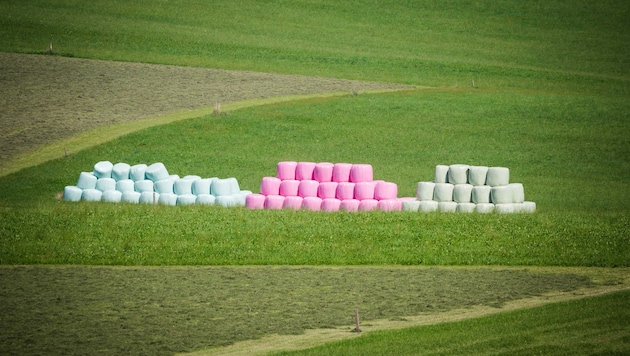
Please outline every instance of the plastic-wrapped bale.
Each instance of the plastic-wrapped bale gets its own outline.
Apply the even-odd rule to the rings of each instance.
[[[184,179],[194,181],[201,179],[202,179],[201,176],[195,175],[187,175],[180,179]]]
[[[123,191],[121,195],[121,202],[127,203],[138,204],[140,200],[141,193],[133,191]]]
[[[434,189],[434,200],[438,202],[448,202],[453,201],[453,195],[454,185],[449,183],[436,183]]]
[[[524,201],[524,188],[522,184],[520,183],[512,183],[508,185],[511,186],[512,192],[512,202],[515,203],[523,203]]]
[[[95,164],[93,170],[94,175],[98,178],[111,178],[112,168],[113,170],[113,165],[111,162],[107,161],[100,161]]]
[[[155,191],[161,194],[168,193],[174,193],[173,187],[174,185],[174,180],[170,178],[166,178],[161,180],[154,183],[154,191]]]
[[[282,181],[278,178],[276,177],[272,177],[268,176],[270,177],[263,177],[261,181],[260,193],[265,196],[270,195],[279,195],[279,190],[281,182]]]
[[[337,186],[336,193],[336,198],[342,200],[347,200],[354,199],[354,197],[355,183],[349,182],[339,182]]]
[[[170,206],[176,206],[177,204],[177,200],[178,196],[176,194],[172,193],[162,193],[159,195],[158,202],[160,204]]]
[[[418,211],[426,213],[431,212],[436,212],[438,209],[439,202],[432,200],[427,200],[425,201],[420,201],[420,203],[418,207]]]
[[[417,199],[421,201],[428,201],[433,200],[435,184],[434,182],[420,182],[417,184],[416,195]]]
[[[180,179],[180,176],[176,174],[171,174],[167,177],[173,180],[174,181]]]
[[[130,173],[129,171],[130,180],[131,178],[134,182],[137,181],[144,180],[145,178],[145,173],[148,166],[145,164],[137,164],[130,167]]]
[[[277,176],[275,176],[281,180],[294,180],[296,172],[297,162],[291,161],[282,161],[284,162],[279,162],[277,165]]]
[[[192,195],[192,185],[194,181],[194,180],[190,179],[183,178],[179,179],[178,179],[173,182],[173,192],[178,195]]]
[[[99,178],[96,183],[96,189],[101,191],[103,192],[109,190],[116,190],[116,181],[112,178]]]
[[[115,190],[108,190],[104,191],[101,197],[101,201],[105,202],[114,203],[119,203],[121,202],[122,192]]]
[[[350,172],[352,168],[352,164],[348,163],[336,163],[333,168],[332,175],[332,181],[339,183],[344,182],[349,182],[350,180]]]
[[[475,212],[478,213],[492,213],[494,210],[495,205],[491,203],[480,203],[475,205]]]
[[[468,202],[469,203],[458,203],[457,205],[456,212],[461,213],[473,213],[475,210],[476,204]]]
[[[295,176],[295,180],[313,180],[313,172],[315,168],[316,164],[315,162],[298,162],[296,166]]]
[[[359,200],[355,199],[348,199],[344,200],[341,200],[340,207],[340,211],[353,212],[357,212],[359,208],[360,202]]]
[[[204,193],[196,195],[196,199],[195,203],[199,205],[214,205],[215,203],[216,198],[215,196],[208,193]],[[264,203],[264,199],[263,197],[263,201]]]
[[[468,184],[468,175],[469,165],[460,164],[449,165],[448,176],[447,178],[449,183],[454,184]]]
[[[286,196],[284,197],[291,196],[298,196],[298,192],[300,181],[298,180],[284,180],[280,182],[279,191],[279,195]]]
[[[266,197],[264,205],[265,209],[272,210],[278,210],[283,208],[285,197],[280,195],[268,195]]]
[[[468,203],[472,201],[472,195],[473,185],[469,184],[457,184],[454,186],[453,195],[453,201],[459,203]]]
[[[419,200],[404,200],[402,203],[402,211],[409,212],[416,212],[419,210],[420,202]]]
[[[140,193],[139,203],[146,204],[156,204],[159,202],[159,198],[160,194],[156,192],[150,191],[144,191]]]
[[[302,204],[302,208],[306,210],[314,211],[318,211],[321,210],[322,199],[316,196],[308,196],[303,198]]]
[[[130,165],[126,163],[120,162],[113,165],[112,170],[111,177],[117,181],[129,179],[130,175]]]
[[[322,211],[331,212],[335,212],[340,210],[341,200],[334,198],[324,198],[326,199],[322,199],[321,209]]]
[[[468,172],[468,182],[474,186],[479,186],[486,185],[486,178],[488,170],[488,166],[470,166]]]
[[[189,205],[195,205],[197,196],[194,195],[190,193],[186,194],[178,195],[176,202],[176,205],[180,205],[184,206]]]
[[[142,193],[143,192],[153,192],[154,190],[154,185],[153,181],[149,180],[141,180],[139,181],[135,181],[134,186],[135,191]]]
[[[266,198],[266,196],[262,194],[251,194],[246,197],[246,207],[249,209],[253,210],[264,209],[265,202]]]
[[[135,191],[135,183],[133,180],[129,179],[124,179],[116,182],[116,190],[120,191],[121,192],[131,191]]]
[[[156,182],[165,179],[169,178],[170,176],[166,168],[163,163],[159,162],[152,164],[146,168],[145,173],[146,179]]]
[[[504,204],[495,204],[495,212],[499,214],[511,214],[520,213],[520,205],[522,204],[510,203],[506,203]]]
[[[365,200],[360,200],[360,202],[358,210],[361,211],[370,211],[377,210],[378,208],[378,203],[379,201],[375,199],[363,199]]]
[[[351,168],[349,178],[350,182],[358,183],[363,182],[369,182],[373,181],[373,167],[369,164],[353,164]]]
[[[397,198],[398,188],[396,183],[390,182],[380,181],[375,185],[374,195],[374,199],[379,200],[391,200]]]
[[[512,198],[513,200],[513,192],[512,194],[513,187],[510,185],[503,185],[499,186],[495,186],[491,187],[491,199],[492,203],[497,204],[506,204],[513,203]]]
[[[377,209],[383,211],[401,211],[402,209],[402,201],[398,199],[383,199],[378,201],[377,205]]]
[[[451,201],[452,202],[445,201],[441,201],[443,202],[438,202],[438,211],[441,212],[448,213],[452,213],[456,212],[458,203]]]
[[[437,183],[448,183],[448,178],[449,166],[445,165],[436,165],[434,173],[434,182]]]
[[[64,189],[63,197],[65,201],[77,202],[81,200],[83,189],[80,188],[75,186],[66,186]],[[87,188],[90,189],[95,189],[93,188]]]
[[[195,195],[210,194],[210,190],[213,180],[218,178],[204,178],[202,179],[194,180],[192,184],[192,193]]]
[[[228,208],[232,207],[236,207],[239,206],[239,198],[234,195],[236,194],[233,194],[229,195],[222,195],[216,196],[215,203],[215,205]]]
[[[298,191],[298,196],[300,196],[304,198],[307,197],[317,197],[319,183],[315,180],[303,180],[299,182]]]
[[[526,201],[522,203],[521,210],[522,213],[534,213],[536,210],[536,203],[531,201]]]
[[[103,192],[97,189],[84,189],[82,193],[82,197],[80,198],[84,201],[91,202],[97,202],[101,200],[102,194]]]
[[[493,186],[491,187],[498,186],[509,185],[509,169],[505,167],[490,167],[487,172],[486,185]]]
[[[81,172],[77,183],[77,187],[81,189],[95,189],[98,178],[95,176],[93,172]]]
[[[321,162],[316,164],[313,173],[313,179],[320,183],[325,182],[332,182],[332,176],[334,164],[329,162]]]
[[[303,200],[303,198],[299,196],[286,196],[284,199],[282,208],[285,209],[290,209],[297,210],[301,209]]]
[[[246,206],[246,204],[247,196],[252,194],[254,193],[248,190],[241,190],[241,191],[235,194],[232,195],[235,196],[237,201],[237,205],[242,207]]]
[[[492,187],[485,185],[481,185],[483,186],[473,186],[471,197],[471,201],[476,204],[485,204],[490,203],[491,199],[491,191]]]
[[[362,181],[364,182],[359,182],[355,184],[355,188],[354,195],[355,199],[362,200],[370,200],[374,199],[374,191],[378,182],[372,181]]]
[[[226,196],[234,194],[240,192],[240,188],[238,182],[236,178],[230,177],[231,178],[219,179],[214,180],[211,186],[211,194],[212,194],[218,197],[221,196]]]
[[[318,188],[318,192],[317,196],[323,199],[331,198],[335,198],[338,185],[338,183],[336,182],[329,181],[327,182],[323,182],[319,183]]]

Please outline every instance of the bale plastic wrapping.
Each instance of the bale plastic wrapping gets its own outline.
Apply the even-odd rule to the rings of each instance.
[[[426,200],[424,201],[420,201],[420,203],[418,207],[418,211],[423,213],[436,212],[438,209],[439,202],[432,200]]]
[[[113,165],[111,162],[107,161],[102,161],[98,162],[94,165],[93,170],[94,175],[98,178],[111,178],[112,168],[113,170]]]
[[[334,198],[324,198],[326,199],[322,199],[321,210],[327,212],[335,212],[340,210],[341,200]]]
[[[241,190],[241,191],[235,194],[232,195],[235,196],[237,203],[237,205],[242,207],[246,206],[246,202],[247,196],[253,194],[253,192],[248,190]]]
[[[283,208],[285,197],[280,195],[267,195],[265,200],[264,207],[265,209],[272,210],[278,210]]]
[[[369,200],[374,199],[374,191],[376,186],[378,182],[370,181],[362,181],[364,182],[359,182],[355,184],[354,198],[360,200]]]
[[[319,182],[315,180],[303,180],[299,182],[298,191],[298,196],[300,196],[304,198],[307,197],[317,197],[318,191]]]
[[[454,186],[453,195],[453,201],[459,203],[468,203],[472,201],[472,195],[473,185],[469,184],[457,184]]]
[[[337,182],[327,181],[329,182],[323,182],[319,183],[318,188],[318,192],[317,196],[323,199],[331,198],[335,198],[337,190],[338,184]]]
[[[470,203],[458,203],[457,206],[456,212],[461,213],[473,213],[475,209],[476,204],[472,203],[468,202]]]
[[[351,168],[349,178],[350,182],[358,183],[361,182],[369,182],[373,181],[373,169],[372,165],[368,164],[353,164]]]
[[[152,164],[146,168],[145,173],[146,178],[154,182],[169,178],[170,176],[166,168],[162,162],[158,162]]]
[[[336,198],[341,200],[345,200],[354,199],[354,197],[355,183],[349,182],[339,182],[337,186],[336,193]]]
[[[246,207],[249,209],[255,210],[264,209],[265,202],[266,198],[266,196],[262,194],[252,194],[247,196],[246,201]]]
[[[434,182],[437,183],[448,183],[448,178],[449,166],[445,165],[436,165],[434,173]]]
[[[377,205],[377,209],[383,211],[401,211],[402,209],[402,201],[397,199],[383,199],[378,201]]]
[[[409,212],[418,212],[420,204],[420,200],[406,200],[402,202],[402,211]]]
[[[495,204],[495,212],[499,214],[512,214],[519,213],[520,211],[520,205],[522,204],[509,203],[505,203],[507,204]]]
[[[512,202],[515,203],[523,203],[525,198],[524,193],[524,188],[522,184],[520,183],[512,183],[508,185],[511,187],[512,191]]]
[[[491,201],[491,191],[492,187],[485,185],[481,186],[473,186],[471,197],[471,201],[476,204],[481,204],[490,203]]]
[[[513,186],[509,185],[502,185],[500,186],[493,186],[491,189],[491,202],[495,204],[506,204],[513,203]]]
[[[494,210],[494,204],[490,203],[480,203],[475,205],[475,213],[482,213],[480,214],[488,213],[492,213]]]
[[[434,189],[434,200],[438,202],[448,202],[453,201],[453,195],[454,185],[449,183],[436,183]]]
[[[96,183],[96,189],[97,189],[103,192],[109,190],[115,190],[116,188],[116,181],[112,178],[99,178]]]
[[[438,202],[438,210],[439,212],[448,213],[452,213],[456,212],[457,207],[458,203],[451,201],[452,202],[448,202],[444,201],[446,202]]]
[[[396,183],[383,181],[378,181],[375,187],[374,194],[374,199],[379,200],[388,200],[397,198],[398,188]]]
[[[154,190],[154,185],[153,181],[149,180],[141,180],[139,181],[135,181],[134,186],[135,191],[142,193],[143,192],[153,192]]]
[[[166,193],[174,193],[174,180],[170,178],[166,178],[166,179],[161,180],[154,183],[154,191],[155,191],[161,194]]]
[[[298,192],[300,181],[298,180],[284,180],[280,182],[279,191],[279,195],[286,196],[284,197],[291,196],[298,196]]]
[[[194,181],[194,180],[190,179],[183,178],[176,180],[175,180],[173,184],[173,192],[178,195],[192,195],[192,185]]]
[[[435,184],[434,182],[418,182],[416,192],[416,196],[418,200],[423,201],[428,201],[433,200]]]
[[[131,179],[135,182],[136,181],[144,180],[146,176],[145,175],[146,170],[148,166],[145,164],[137,164],[130,167],[130,173],[129,171],[130,179]]]
[[[140,199],[141,193],[133,191],[123,191],[121,197],[121,202],[134,204],[138,204]]]
[[[121,192],[134,191],[135,191],[135,183],[133,180],[129,179],[124,179],[116,182],[116,186],[115,189]]]
[[[279,162],[277,165],[277,177],[281,180],[291,180],[295,179],[296,170],[297,164],[297,162],[291,161],[282,161],[284,162]]]
[[[454,164],[449,166],[448,176],[447,178],[449,183],[454,184],[468,184],[468,173],[469,165],[461,164]]]
[[[158,202],[159,204],[169,206],[176,206],[177,204],[177,200],[178,196],[176,194],[172,193],[162,193],[159,195]]]
[[[283,202],[283,204],[282,208],[285,209],[290,209],[297,210],[301,209],[303,200],[303,198],[299,196],[286,196]]]
[[[280,178],[274,177],[263,177],[261,181],[261,185],[260,192],[261,194],[266,196],[269,195],[279,195],[279,189],[281,182]]]
[[[217,197],[222,196],[226,196],[234,194],[240,192],[240,188],[238,182],[235,177],[229,177],[231,178],[219,179],[214,180],[211,186],[211,193]]]
[[[334,164],[329,162],[321,162],[316,164],[313,173],[313,179],[321,183],[324,182],[332,182],[332,176]]]
[[[207,193],[203,193],[201,194],[197,194],[195,203],[201,205],[214,205],[215,203],[216,198],[214,195]]]
[[[95,176],[93,172],[81,172],[77,183],[77,187],[81,189],[95,189],[98,178]]]
[[[126,163],[120,162],[113,165],[111,174],[113,179],[117,180],[115,181],[125,180],[130,178],[130,165]]]
[[[505,167],[490,167],[487,172],[486,185],[493,186],[491,187],[498,186],[509,185],[509,169]]]
[[[101,200],[102,195],[102,191],[101,191],[97,189],[85,189],[82,191],[82,195],[81,199],[84,201],[91,202],[97,202]]]
[[[302,202],[302,208],[306,210],[314,211],[318,211],[321,209],[322,199],[316,196],[308,196],[304,198]]]
[[[186,194],[178,195],[176,203],[176,205],[186,206],[189,205],[193,205],[196,203],[197,197],[191,193]]]
[[[193,181],[192,186],[192,193],[196,195],[209,194],[210,194],[210,189],[212,182],[215,178],[202,178],[204,179],[200,179]]]
[[[378,209],[378,202],[380,201],[373,199],[363,199],[365,200],[360,200],[360,204],[359,205],[358,210],[364,212],[369,211],[373,211]]]
[[[521,210],[522,213],[534,213],[536,210],[536,203],[531,201],[526,201],[522,203]]]
[[[474,186],[486,185],[486,178],[488,170],[488,166],[470,166],[468,172],[468,182]]]
[[[296,180],[313,180],[313,172],[316,165],[316,163],[314,162],[298,162],[296,166],[295,177]]]
[[[341,200],[340,207],[340,211],[353,212],[357,212],[359,208],[360,202],[359,200],[355,199],[348,199],[344,200]]]
[[[159,198],[160,194],[156,192],[150,191],[144,191],[140,193],[139,203],[146,204],[156,204],[159,202]]]
[[[228,195],[222,195],[216,196],[215,201],[215,205],[216,205],[227,208],[235,207],[239,206],[239,198],[234,195],[236,194],[232,194]]]
[[[349,182],[350,180],[350,172],[352,168],[352,164],[348,163],[336,163],[333,168],[332,175],[332,181],[339,183],[344,182]]]
[[[83,189],[80,188],[76,186],[67,186],[64,188],[63,199],[66,201],[77,202],[81,200]],[[95,189],[93,188],[87,188],[90,189]]]
[[[121,202],[122,192],[115,190],[108,190],[104,191],[101,197],[101,201],[105,202],[114,203],[119,203]]]

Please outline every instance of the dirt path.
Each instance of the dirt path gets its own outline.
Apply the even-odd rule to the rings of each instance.
[[[293,95],[405,88],[400,85],[301,76],[225,70],[92,60],[53,56],[0,53],[0,170],[8,164],[17,156],[47,144],[97,128],[128,122],[167,115],[182,111],[257,98],[266,98]]]

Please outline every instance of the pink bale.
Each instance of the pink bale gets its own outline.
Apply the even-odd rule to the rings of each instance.
[[[371,211],[377,209],[378,205],[378,201],[374,199],[364,199],[366,200],[361,200],[358,209],[360,211]]]
[[[349,182],[350,178],[350,173],[352,166],[352,164],[348,163],[336,163],[333,168],[332,175],[332,181],[337,182]]]
[[[291,180],[295,179],[296,168],[297,166],[297,162],[291,161],[282,161],[284,162],[279,162],[277,166],[277,178],[278,178],[282,180]]]
[[[333,212],[339,211],[341,202],[339,199],[333,198],[327,198],[322,200],[321,209],[322,211]]]
[[[274,210],[282,209],[285,198],[286,197],[284,197],[280,195],[268,195],[266,197],[264,205],[265,209]]]
[[[246,196],[246,207],[249,209],[264,209],[265,202],[266,198],[264,195],[260,194],[250,194]]]
[[[392,182],[379,181],[376,185],[374,193],[374,199],[379,200],[396,199],[397,195],[397,184]]]
[[[279,178],[275,177],[263,177],[261,182],[261,186],[260,193],[265,196],[270,195],[279,195],[279,189],[281,181]]]
[[[313,180],[313,172],[315,168],[316,164],[317,163],[311,162],[298,162],[296,167],[295,178],[297,180]]]
[[[355,183],[347,182],[340,182],[337,186],[336,194],[336,198],[342,200],[346,200],[355,198],[354,197]]]
[[[308,196],[303,199],[302,204],[302,208],[307,210],[314,211],[319,211],[321,208],[322,203],[322,199],[318,197],[314,196]]]
[[[337,182],[321,182],[323,183],[319,183],[318,190],[318,197],[323,198],[321,199],[331,198],[335,198],[338,184]]]
[[[283,203],[283,209],[290,209],[299,210],[302,206],[303,198],[298,196],[286,196]]]
[[[298,196],[304,197],[308,197],[311,196],[316,197],[318,194],[318,188],[319,184],[317,181],[313,180],[303,180],[299,182],[298,191]]]
[[[354,199],[345,199],[347,200],[342,200],[340,204],[340,210],[348,212],[356,212],[359,210],[359,206],[361,201]]]
[[[332,181],[332,175],[334,164],[327,162],[320,162],[322,163],[317,163],[314,169],[313,174],[313,179],[319,182],[328,182]]]
[[[354,164],[351,168],[350,172],[349,181],[354,183],[363,182],[368,182],[373,180],[373,167],[369,164]]]
[[[299,180],[284,180],[280,182],[279,191],[279,195],[286,196],[284,197],[291,196],[297,196],[298,194],[298,190],[300,182]]]
[[[377,182],[371,181],[367,182],[360,182],[355,184],[354,198],[359,200],[374,199],[374,193]]]
[[[398,199],[386,199],[378,201],[377,208],[382,211],[401,211],[402,209],[402,201]]]

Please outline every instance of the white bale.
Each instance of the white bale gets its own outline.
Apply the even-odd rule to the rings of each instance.
[[[469,165],[461,164],[456,164],[450,165],[447,178],[449,183],[454,184],[467,184],[468,180],[468,171]]]
[[[84,189],[82,193],[82,197],[81,198],[83,201],[94,202],[100,201],[102,196],[102,191],[101,191],[97,189]]]
[[[104,191],[101,197],[101,201],[105,202],[116,203],[120,203],[121,201],[122,192],[115,190],[106,190],[108,191]]]
[[[459,203],[468,203],[472,201],[472,195],[473,185],[469,184],[457,184],[454,186],[453,195],[453,201]]]
[[[153,180],[151,181],[155,182],[169,178],[170,176],[166,168],[163,163],[159,162],[158,162],[151,165],[146,168],[145,173],[146,179]]]
[[[173,184],[173,192],[178,195],[192,195],[192,188],[193,180],[184,178],[176,180],[175,180]]]
[[[513,192],[512,194],[513,187],[510,185],[503,185],[499,186],[495,186],[491,187],[491,199],[492,203],[497,204],[506,204],[513,203]]]
[[[480,203],[475,205],[475,212],[478,213],[491,213],[494,211],[494,207],[495,205],[491,203]]]
[[[103,192],[109,190],[115,190],[116,188],[116,181],[112,178],[99,178],[96,183],[96,189],[101,191]]]
[[[174,181],[181,178],[180,177],[180,176],[176,174],[170,174],[168,178],[172,179]]]
[[[80,188],[75,186],[66,186],[64,189],[63,197],[65,201],[68,201],[77,202],[81,200],[83,189]],[[90,189],[95,189],[93,188],[87,188]]]
[[[211,186],[211,194],[217,196],[226,196],[234,194],[240,192],[240,188],[238,182],[236,178],[230,177],[231,178],[219,179],[214,180]]]
[[[481,204],[490,203],[491,199],[491,191],[492,187],[485,185],[481,185],[483,186],[473,186],[471,197],[471,201],[476,204]]]
[[[241,191],[235,194],[234,194],[237,204],[237,206],[246,206],[247,198],[249,195],[253,194],[253,192],[249,190],[241,190]]]
[[[495,211],[499,214],[512,214],[520,212],[520,208],[519,205],[521,204],[507,203],[503,203],[499,204],[495,204]]]
[[[417,186],[416,195],[417,199],[422,201],[426,201],[433,200],[434,191],[435,183],[433,182],[419,182]]]
[[[458,202],[456,211],[459,213],[470,213],[474,212],[476,205],[477,204],[471,203],[459,203]]]
[[[402,211],[411,212],[416,212],[420,209],[419,208],[421,202],[418,200],[404,200],[402,203]]]
[[[120,191],[121,192],[131,191],[135,191],[135,184],[133,180],[129,179],[124,179],[116,182],[116,190]]]
[[[526,201],[522,203],[521,210],[522,213],[534,213],[536,210],[536,203],[531,201]]]
[[[509,184],[509,169],[505,167],[490,167],[487,172],[486,185],[493,186],[500,186]]]
[[[94,174],[93,172],[81,172],[78,180],[77,187],[81,189],[95,189],[96,187],[96,183],[98,179]]]
[[[452,213],[456,212],[458,203],[451,201],[452,202],[445,201],[441,201],[443,202],[438,202],[438,211],[446,213]]]
[[[128,179],[129,179],[130,175],[130,165],[126,163],[120,162],[113,165],[111,174],[113,179],[117,181]]]
[[[434,200],[438,202],[446,202],[453,201],[453,195],[454,185],[449,183],[436,183],[434,189]]]
[[[515,203],[523,203],[524,201],[524,188],[522,184],[520,183],[512,183],[508,185],[511,187],[512,191],[512,202]]]
[[[488,166],[470,166],[468,172],[468,182],[474,186],[486,185],[486,179],[488,170]]]
[[[434,182],[437,183],[448,183],[448,178],[449,166],[445,165],[437,165],[435,168],[434,178]]]
[[[197,175],[187,175],[180,179],[182,179],[194,181],[201,179],[201,177]]]
[[[153,192],[154,190],[154,185],[153,181],[149,180],[138,180],[140,181],[135,181],[134,185],[135,191],[142,193],[143,192]]]
[[[428,200],[424,201],[420,201],[420,203],[418,207],[418,211],[421,212],[434,212],[438,210],[438,205],[440,204],[436,201],[432,200]]]
[[[140,199],[141,193],[133,191],[123,191],[121,197],[121,202],[136,204],[138,204]]]
[[[156,192],[150,191],[144,191],[140,193],[139,203],[148,204],[156,204],[159,202],[159,198],[160,194]]]
[[[130,171],[129,173],[130,177],[133,181],[137,181],[144,180],[145,178],[145,173],[148,166],[145,164],[137,164],[135,165],[130,167]]]
[[[234,207],[238,206],[239,200],[234,194],[230,194],[232,195],[222,195],[216,196],[215,202],[215,206],[216,205],[224,207]]]
[[[186,206],[187,205],[194,205],[196,202],[197,196],[196,196],[191,193],[187,194],[178,195],[176,203],[176,205]]]
[[[210,188],[212,183],[215,178],[203,178],[205,179],[200,179],[193,181],[192,186],[192,193],[196,195],[209,194],[210,194]]]
[[[196,204],[205,205],[214,205],[215,203],[216,198],[215,196],[208,193],[201,193],[203,194],[198,194],[196,200]]]
[[[158,199],[158,203],[162,205],[172,206],[176,206],[177,204],[177,200],[178,196],[176,194],[172,193],[161,193]]]
[[[155,191],[161,194],[166,193],[174,193],[173,187],[174,185],[174,180],[170,178],[166,178],[158,181],[154,183],[154,191]]]
[[[113,170],[113,165],[111,162],[107,161],[100,161],[94,165],[93,171],[95,176],[98,178],[111,178],[112,168]]]

